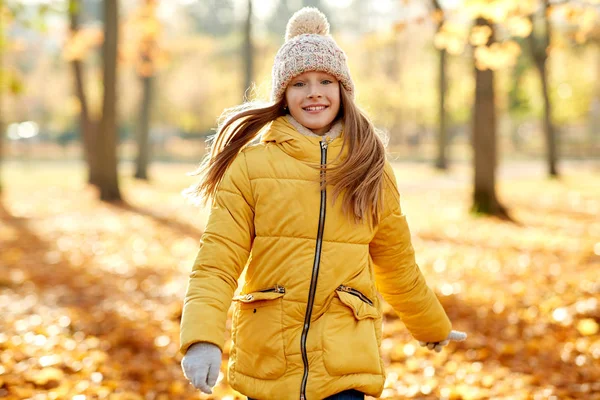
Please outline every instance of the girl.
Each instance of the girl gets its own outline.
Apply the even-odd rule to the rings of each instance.
[[[329,25],[324,15],[314,8],[303,8],[288,21],[285,44],[278,50],[273,68],[272,106],[237,109],[221,126],[212,145],[209,157],[197,172],[205,174],[193,193],[212,200],[211,212],[188,284],[181,324],[181,347],[183,372],[195,387],[210,394],[219,374],[228,310],[241,272],[247,266],[242,294],[235,298],[228,376],[231,387],[253,399],[363,399],[365,395],[380,396],[386,377],[379,351],[382,333],[382,307],[378,293],[394,308],[414,337],[437,352],[451,340],[463,340],[467,335],[451,330],[451,323],[435,295],[428,287],[415,261],[408,225],[402,212],[392,166],[386,161],[384,145],[368,118],[353,104],[354,88],[344,53],[329,35]],[[260,136],[260,143],[249,143]]]

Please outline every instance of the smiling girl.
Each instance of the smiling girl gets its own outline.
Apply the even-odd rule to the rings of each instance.
[[[228,310],[233,299],[232,346],[229,358],[228,382],[234,389],[253,399],[363,399],[365,395],[380,396],[386,377],[379,350],[382,336],[382,297],[394,308],[416,341],[438,351],[451,340],[464,340],[465,334],[451,330],[450,321],[434,293],[430,290],[416,263],[408,226],[400,207],[399,194],[391,165],[386,161],[384,144],[369,119],[354,103],[354,87],[343,52],[329,35],[329,25],[324,15],[312,7],[298,11],[288,22],[286,41],[274,58],[272,101],[268,106],[245,105],[227,112],[212,143],[210,153],[197,172],[203,177],[190,193],[212,202],[211,212],[189,280],[181,323],[182,367],[186,376],[196,388],[210,394],[217,380],[221,364]],[[240,295],[232,298],[244,267],[247,275]]]

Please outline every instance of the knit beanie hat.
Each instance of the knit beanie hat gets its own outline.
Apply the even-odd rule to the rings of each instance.
[[[285,42],[276,55],[272,71],[272,87],[271,100],[275,102],[281,100],[290,81],[295,77],[305,72],[312,71],[320,71],[328,73],[336,77],[350,95],[354,97],[354,87],[346,61],[346,55],[340,48],[329,34],[330,26],[325,15],[316,8],[312,7],[304,7],[295,13],[287,23]]]

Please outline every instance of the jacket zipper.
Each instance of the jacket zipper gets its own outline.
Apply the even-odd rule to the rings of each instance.
[[[301,351],[304,367],[304,372],[301,384],[300,393],[300,400],[306,400],[306,388],[308,380],[309,367],[306,346],[308,331],[310,327],[311,316],[314,303],[319,270],[325,219],[326,207],[326,189],[324,186],[321,190],[320,209],[318,230],[317,234],[315,254],[306,311],[305,315],[304,324],[301,337]],[[327,161],[327,153],[328,143],[325,137],[320,143],[321,151],[321,161],[320,182],[323,182],[325,177],[325,168]]]
[[[263,293],[271,292],[280,293],[285,293],[285,289],[284,287],[279,285],[275,285],[274,287],[262,290],[257,291]],[[251,301],[255,298],[253,294],[246,294],[243,298],[247,301]]]
[[[361,292],[355,289],[348,287],[344,285],[340,285],[337,290],[339,290],[353,295],[359,298],[364,302],[372,306],[373,306],[373,302]]]
[[[258,291],[263,293],[267,292],[284,293],[285,293],[285,289],[284,287],[279,285],[275,285],[274,287]]]

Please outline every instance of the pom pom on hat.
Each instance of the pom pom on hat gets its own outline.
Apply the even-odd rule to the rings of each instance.
[[[297,36],[304,34],[309,34],[328,35],[329,33],[330,26],[325,15],[316,8],[312,7],[304,7],[295,13],[287,23],[285,39],[287,41]]]

